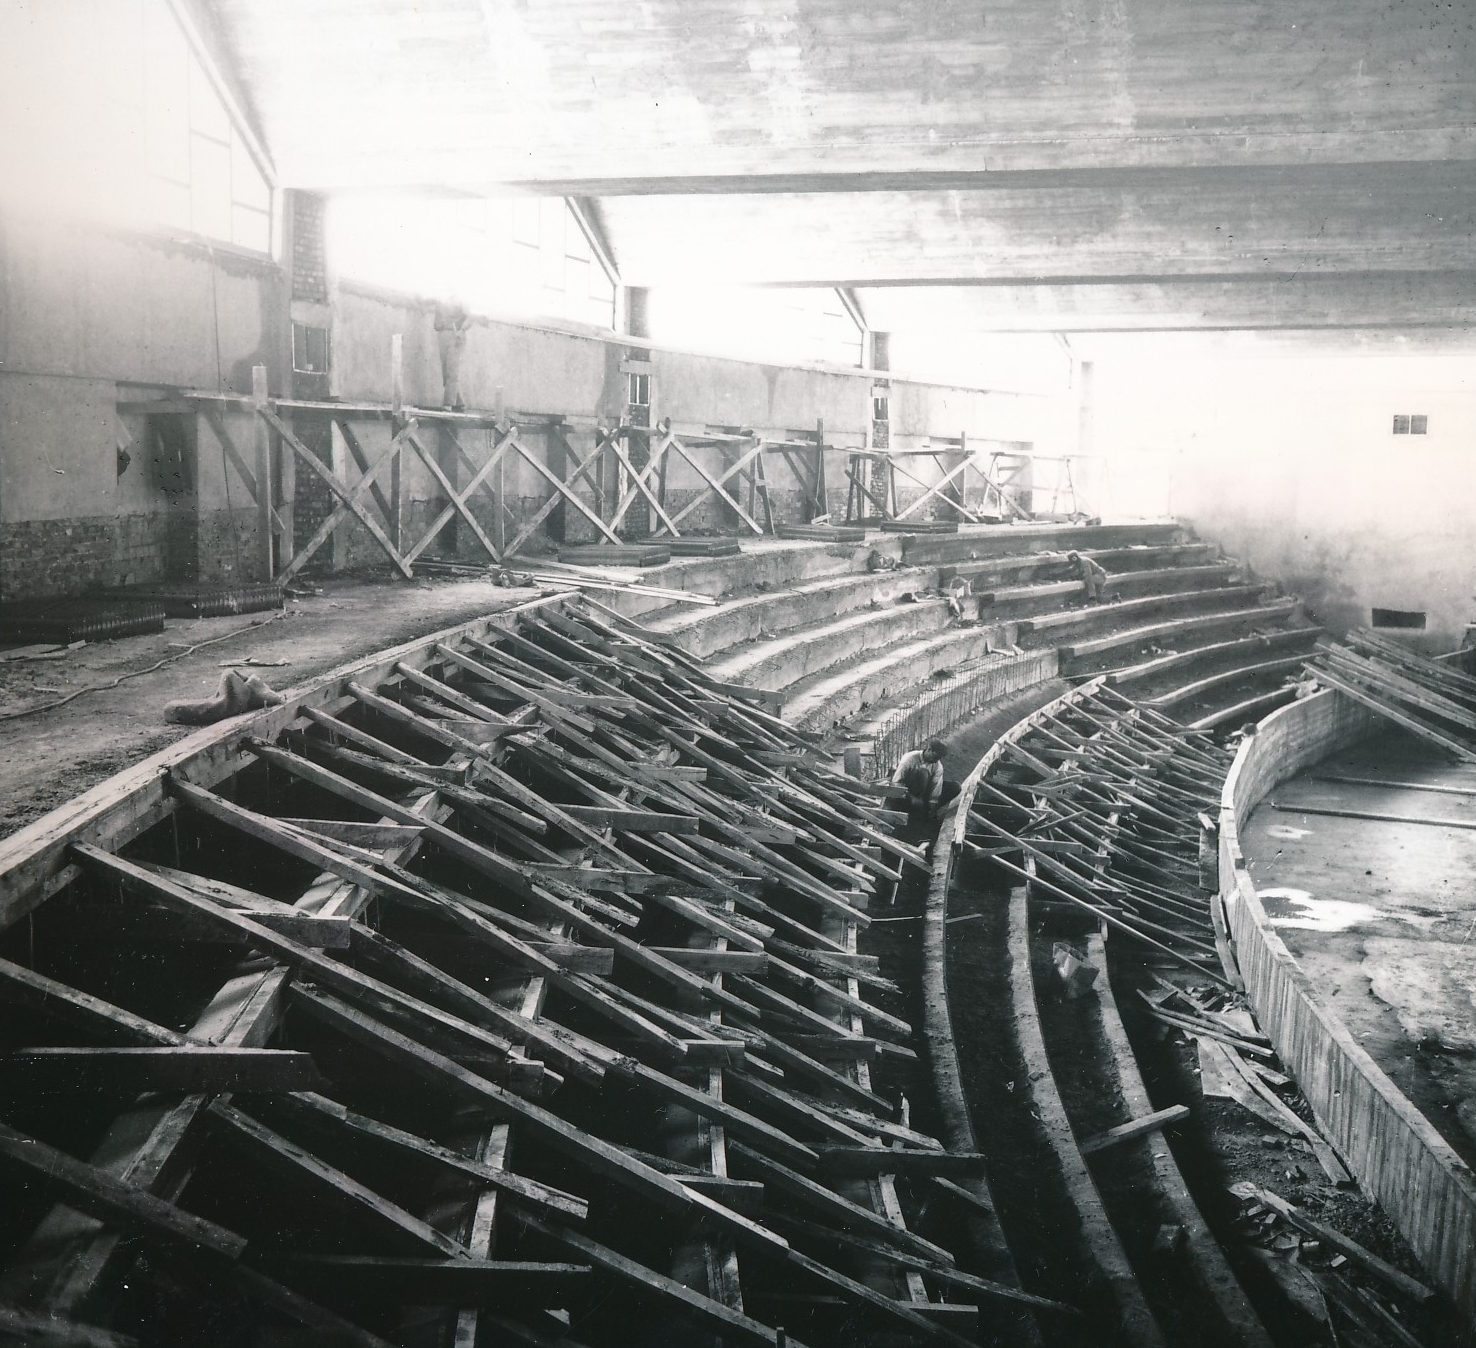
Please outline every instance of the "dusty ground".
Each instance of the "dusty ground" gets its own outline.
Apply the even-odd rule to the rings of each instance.
[[[1278,933],[1352,1033],[1469,1164],[1476,1164],[1476,898],[1469,882],[1476,863],[1476,797],[1327,781],[1328,776],[1419,782],[1476,792],[1476,769],[1449,764],[1401,731],[1377,736],[1283,784],[1251,816],[1242,841],[1255,882]],[[1453,822],[1450,827],[1303,813],[1298,805]]]
[[[535,597],[533,588],[505,589],[483,580],[378,581],[339,579],[322,582],[322,595],[289,600],[283,612],[191,620],[168,620],[164,634],[97,642],[57,655],[36,647],[0,649],[0,837],[12,833],[77,794],[191,732],[191,728],[165,723],[163,709],[170,699],[210,697],[226,667],[244,668],[247,661],[274,662],[254,671],[282,692],[314,679],[340,664]],[[47,708],[77,691],[110,684],[128,674],[116,687],[84,692],[62,706]]]

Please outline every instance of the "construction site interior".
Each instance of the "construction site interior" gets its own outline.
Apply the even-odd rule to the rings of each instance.
[[[101,1348],[738,1348],[1473,1348],[1476,1336],[1476,13],[1461,4],[1033,3],[503,0],[13,0],[0,15],[0,1343]]]

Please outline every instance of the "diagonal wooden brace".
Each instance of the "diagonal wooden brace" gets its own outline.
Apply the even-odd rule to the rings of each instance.
[[[341,500],[320,525],[313,535],[296,553],[279,574],[278,580],[285,581],[301,570],[350,512],[350,506]],[[350,492],[350,498],[356,502],[375,487],[377,479],[383,470],[393,464],[403,448],[403,440],[397,435],[372,466],[366,470]]]
[[[554,493],[542,504],[537,512],[505,549],[505,554],[509,557],[515,556],[522,545],[543,523],[563,499],[561,493]],[[589,476],[590,469],[604,451],[607,443],[606,437],[597,434],[595,447],[586,458],[577,462],[573,472],[569,473],[565,483],[570,491],[582,476],[598,490],[597,486]],[[560,429],[554,428],[564,442],[565,449],[572,455],[572,448]]]
[[[671,438],[669,432],[652,451],[648,462],[643,470],[638,470],[619,443],[620,436],[611,437],[608,446],[631,477],[631,484],[617,508],[611,521],[611,528],[617,528],[638,495],[643,495],[664,525],[674,537],[680,537],[680,532],[647,482],[647,477],[657,474]]]
[[[736,513],[743,522],[756,534],[763,534],[763,529],[724,488],[722,483],[729,474],[725,474],[723,479],[717,478],[696,460],[693,454],[675,434],[668,433],[669,448],[681,456],[708,485],[709,490],[700,495],[672,517],[672,525],[678,524],[688,514],[702,504],[709,495],[715,495]]]
[[[440,530],[451,518],[453,514],[459,514],[495,563],[501,561],[501,555],[466,504],[466,500],[481,484],[485,476],[506,451],[508,442],[506,437],[463,493],[458,492],[430,451],[413,431],[407,431],[407,439],[450,499],[422,537],[405,555],[407,561],[412,563],[433,541]]]
[[[261,406],[256,409],[261,417],[275,430],[292,449],[325,483],[333,494],[339,498],[372,535],[395,566],[406,579],[414,579],[411,568],[382,529],[348,488],[339,480],[337,476],[300,442],[290,428],[269,408]]]
[[[538,473],[570,504],[585,517],[612,543],[618,545],[624,540],[596,513],[591,510],[585,502],[536,455],[523,445],[514,428],[512,432],[512,446],[534,470]]]

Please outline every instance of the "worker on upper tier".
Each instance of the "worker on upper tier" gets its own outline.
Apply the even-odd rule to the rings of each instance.
[[[1075,567],[1083,583],[1085,595],[1089,603],[1096,604],[1101,603],[1109,574],[1094,560],[1071,550],[1067,555],[1067,561]]]
[[[944,779],[943,761],[947,753],[947,746],[940,740],[933,739],[920,749],[907,752],[899,761],[893,775],[892,783],[905,789],[909,828],[925,827],[936,821],[943,807],[958,796],[961,785]]]

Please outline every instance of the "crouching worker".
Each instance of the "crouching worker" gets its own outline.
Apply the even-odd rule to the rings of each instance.
[[[892,783],[905,789],[909,834],[930,838],[936,829],[943,808],[959,795],[960,783],[945,780],[943,762],[948,750],[943,742],[935,739],[930,741],[919,750],[910,751],[899,760]]]
[[[1077,571],[1083,583],[1085,596],[1089,603],[1098,604],[1102,602],[1109,574],[1093,559],[1083,556],[1074,550],[1067,554],[1067,559]]]

